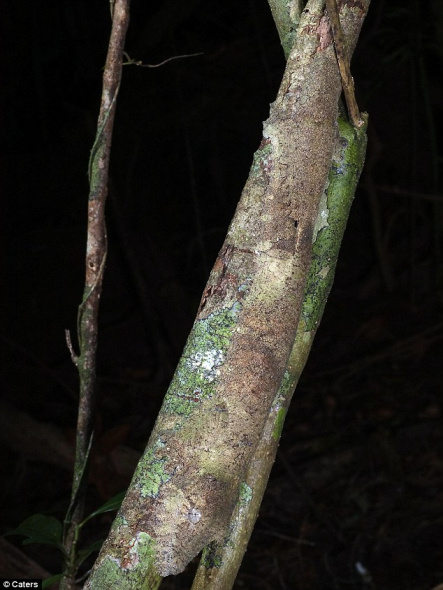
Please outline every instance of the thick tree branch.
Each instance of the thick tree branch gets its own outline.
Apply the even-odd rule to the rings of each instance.
[[[228,590],[233,586],[255,523],[277,450],[284,419],[298,381],[307,360],[334,278],[336,263],[354,194],[364,161],[366,148],[366,124],[361,128],[354,127],[343,119],[338,119],[339,133],[328,179],[320,205],[314,235],[313,256],[306,286],[301,316],[286,372],[269,414],[262,436],[250,464],[239,501],[232,515],[228,533],[222,542],[213,542],[204,550],[194,582],[192,590]],[[288,22],[281,31],[281,21],[275,21],[281,37],[293,23]],[[270,0],[271,8],[277,3]],[[291,19],[287,11],[286,18]],[[282,7],[287,6],[284,0]],[[365,123],[368,117],[363,116]]]
[[[233,585],[257,517],[269,476],[277,451],[285,416],[290,404],[294,391],[309,355],[333,281],[341,243],[357,183],[363,166],[366,144],[365,129],[356,130],[348,123],[340,120],[339,138],[317,220],[317,232],[313,247],[313,253],[300,320],[285,374],[271,409],[258,446],[251,461],[238,503],[233,513],[228,533],[222,542],[214,542],[204,550],[194,582],[192,590],[229,590]]]

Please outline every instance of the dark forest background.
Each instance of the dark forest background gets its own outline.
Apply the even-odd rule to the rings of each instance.
[[[442,121],[443,117],[443,9],[440,0],[373,0],[352,65],[360,108],[370,114],[368,157],[346,233],[335,282],[310,360],[294,398],[261,513],[235,589],[328,589],[429,590],[443,579],[443,433],[442,429],[443,259]],[[195,314],[206,279],[227,230],[284,69],[284,58],[266,0],[133,0],[126,49],[128,58],[154,65],[174,56],[202,53],[153,67],[125,66],[115,122],[107,215],[109,248],[100,316],[97,423],[90,481],[90,512],[126,486],[147,439]],[[35,512],[63,518],[69,499],[77,397],[77,375],[65,343],[65,328],[74,333],[84,277],[88,157],[94,138],[110,24],[109,3],[105,0],[1,0],[1,76],[1,262],[0,535]],[[21,545],[19,536],[3,540],[2,555],[11,555],[10,542],[52,574],[61,570],[59,555],[49,546]],[[84,543],[105,537],[112,516],[102,515],[85,530]],[[181,576],[164,581],[164,588],[190,588],[194,563]],[[11,559],[0,559],[0,578],[16,574]]]

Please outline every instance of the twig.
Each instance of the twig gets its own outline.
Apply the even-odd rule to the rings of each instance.
[[[339,15],[336,0],[326,0],[326,5],[334,40],[334,44],[340,73],[342,81],[342,86],[348,110],[349,118],[354,127],[359,128],[364,125],[364,121],[361,116],[355,97],[354,82],[350,70],[349,59],[346,44],[340,23]]]
[[[129,60],[121,65],[134,65],[145,68],[156,68],[161,66],[173,60],[204,55],[204,52],[200,52],[191,54],[186,54],[174,56],[168,58],[157,64],[145,64],[140,60],[131,59],[127,52],[124,52],[124,56]]]
[[[85,287],[78,313],[78,336],[80,351],[78,357],[74,352],[69,332],[66,334],[68,347],[73,361],[78,368],[80,379],[80,389],[73,485],[70,504],[65,520],[64,537],[64,546],[66,557],[63,579],[60,584],[60,590],[70,590],[75,588],[76,562],[76,546],[80,522],[83,520],[83,509],[88,458],[92,440],[96,373],[97,327],[99,305],[107,248],[106,231],[104,215],[107,190],[111,142],[117,96],[121,79],[124,43],[129,20],[129,0],[110,1],[113,20],[107,58],[103,76],[102,98],[98,120],[96,137],[91,152],[89,164],[89,174],[90,190],[89,195]]]

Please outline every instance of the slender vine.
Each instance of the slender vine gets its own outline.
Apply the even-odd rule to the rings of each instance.
[[[76,550],[80,525],[83,520],[83,511],[85,495],[85,482],[88,469],[88,458],[92,442],[95,399],[98,312],[107,251],[107,242],[105,220],[105,205],[108,189],[108,176],[111,144],[117,97],[122,73],[123,52],[126,33],[129,21],[129,0],[117,0],[111,4],[112,27],[103,78],[102,96],[95,140],[91,152],[89,163],[89,179],[90,187],[88,203],[87,243],[86,256],[86,272],[83,296],[78,312],[78,331],[79,355],[75,353],[69,332],[66,333],[68,347],[71,353],[71,357],[79,372],[80,382],[74,473],[70,504],[64,521],[63,542],[65,557],[64,576],[60,584],[60,590],[70,590],[76,588],[75,578],[78,566]]]

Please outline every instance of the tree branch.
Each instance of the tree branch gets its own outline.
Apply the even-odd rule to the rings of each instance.
[[[342,86],[350,120],[354,127],[359,127],[364,126],[365,122],[361,115],[357,104],[355,95],[354,82],[350,69],[350,58],[340,22],[339,12],[337,6],[337,0],[325,0],[331,27],[333,33],[335,49],[342,82]]]
[[[78,528],[83,516],[84,483],[93,429],[96,369],[97,327],[99,304],[107,250],[105,220],[104,215],[107,192],[110,152],[116,103],[121,77],[124,42],[129,20],[129,0],[116,0],[113,6],[113,21],[103,80],[103,89],[96,136],[91,152],[89,163],[89,176],[90,188],[88,204],[88,218],[85,284],[83,298],[78,310],[78,336],[80,351],[78,357],[74,353],[69,336],[68,343],[72,358],[79,370],[80,382],[79,408],[78,412],[74,477],[70,505],[65,518],[64,535],[64,544],[66,555],[64,577],[60,585],[61,590],[68,590],[75,587],[76,561],[76,548]]]
[[[251,461],[238,503],[232,515],[228,533],[222,542],[214,542],[205,548],[191,590],[228,590],[233,586],[255,523],[277,451],[284,419],[300,376],[305,365],[333,283],[337,259],[356,187],[364,164],[367,138],[366,133],[367,116],[363,116],[365,123],[363,127],[355,128],[343,119],[338,120],[339,133],[328,179],[317,217],[311,265],[307,281],[301,315],[285,375],[271,409],[258,446]],[[288,22],[281,32],[281,22],[275,21],[281,37],[292,23]],[[277,2],[270,0],[274,6]]]
[[[229,590],[233,585],[255,523],[277,451],[285,417],[298,381],[306,363],[332,286],[341,243],[354,194],[364,162],[366,143],[365,127],[357,130],[348,123],[341,120],[339,139],[317,219],[317,236],[313,246],[313,253],[300,320],[284,378],[272,405],[261,439],[252,459],[244,482],[241,489],[240,499],[232,515],[228,533],[221,543],[214,542],[205,549],[191,590]]]
[[[268,0],[268,1],[284,53],[286,60],[293,46],[304,3],[303,0]]]

